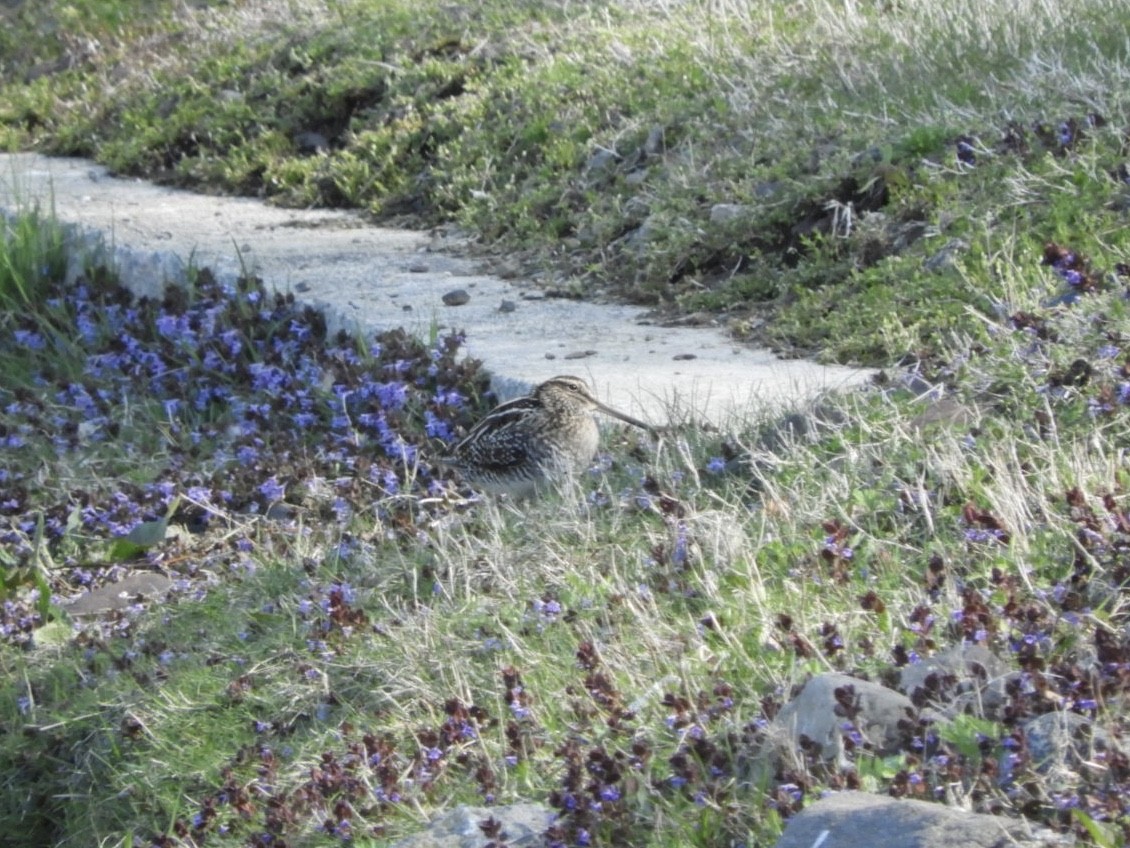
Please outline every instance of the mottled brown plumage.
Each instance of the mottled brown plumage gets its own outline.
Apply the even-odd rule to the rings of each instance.
[[[514,498],[529,497],[550,483],[561,481],[585,469],[596,454],[599,444],[599,431],[592,413],[599,411],[632,425],[651,431],[649,425],[605,405],[594,397],[583,380],[573,376],[558,376],[538,385],[531,395],[500,404],[478,423],[442,462],[458,470],[463,478],[474,487],[495,494],[505,493]]]

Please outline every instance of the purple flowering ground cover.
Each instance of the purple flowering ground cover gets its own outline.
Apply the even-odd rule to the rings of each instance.
[[[350,517],[376,511],[378,521],[411,523],[417,495],[445,490],[419,452],[431,439],[440,446],[471,419],[486,382],[474,362],[458,359],[459,337],[436,338],[430,346],[397,331],[363,342],[343,334],[328,339],[322,315],[281,295],[268,295],[256,280],[243,280],[235,288],[218,284],[203,270],[189,290],[170,289],[163,301],[137,301],[104,273],[47,294],[42,315],[32,313],[8,323],[6,346],[21,378],[2,392],[4,417],[0,432],[6,462],[0,472],[0,539],[4,544],[4,566],[15,573],[33,571],[38,563],[51,562],[51,591],[67,596],[115,575],[113,539],[126,539],[140,525],[167,519],[206,539],[219,517],[299,512],[310,522],[334,521],[347,527]],[[32,634],[38,614],[11,602],[4,611],[3,636],[16,643]],[[254,547],[247,534],[226,532],[223,545],[213,545],[208,557],[227,562]],[[74,474],[73,485],[43,485],[45,463],[57,473]],[[178,554],[153,552],[152,566]],[[74,466],[91,463],[93,474],[78,475]]]
[[[772,844],[784,821],[829,789],[861,788],[1027,818],[1091,844],[1119,844],[1129,831],[1130,759],[1124,746],[1130,655],[1124,587],[1130,576],[1130,478],[1122,461],[1130,412],[1128,279],[1119,257],[1092,257],[1051,242],[1015,270],[1059,292],[1004,315],[921,373],[978,412],[923,439],[911,424],[921,401],[898,383],[852,397],[784,433],[780,421],[751,419],[745,432],[671,434],[658,446],[611,437],[575,502],[554,497],[519,509],[473,498],[429,461],[491,402],[477,364],[460,356],[458,335],[419,340],[396,331],[367,340],[327,335],[321,316],[248,280],[227,288],[206,273],[160,300],[135,300],[99,270],[64,288],[59,268],[44,274],[35,300],[0,310],[0,440],[0,564],[4,568],[0,708],[0,830],[37,845],[258,846],[373,844],[418,830],[421,819],[452,805],[537,800],[554,811],[543,836],[546,846],[728,846]],[[987,648],[1008,668],[997,711],[945,717],[924,711],[892,753],[878,753],[861,733],[851,697],[842,703],[845,762],[823,763],[815,749],[758,774],[754,755],[773,718],[811,673],[832,669],[891,684],[901,671],[955,646]],[[1062,774],[1045,771],[1029,721],[1070,714],[1109,741]],[[70,615],[66,602],[139,573],[167,575],[168,594],[91,615]],[[936,674],[918,703],[958,697],[959,681]],[[483,821],[484,842],[508,844],[496,822]]]

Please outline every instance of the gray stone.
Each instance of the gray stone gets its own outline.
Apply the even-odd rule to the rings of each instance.
[[[456,289],[445,293],[442,297],[443,303],[448,306],[459,306],[467,304],[470,300],[470,294],[464,289]]]
[[[966,713],[996,720],[1007,701],[1006,684],[1011,674],[1010,667],[981,645],[958,645],[940,653],[904,667],[900,673],[899,689],[906,695],[948,716]]]
[[[925,269],[933,273],[941,273],[956,266],[957,257],[969,249],[969,245],[961,239],[953,239],[924,261]]]
[[[64,608],[71,616],[94,616],[126,608],[139,602],[163,599],[175,582],[170,578],[156,572],[138,572],[129,575],[119,582],[98,587],[64,604]]]
[[[634,196],[625,201],[622,211],[622,216],[626,223],[638,224],[645,220],[650,213],[650,204],[645,198],[638,196]]]
[[[323,134],[312,131],[304,131],[296,134],[293,139],[293,143],[300,153],[324,153],[329,151],[329,141]]]
[[[844,726],[853,720],[837,713],[836,690],[853,687],[859,711],[854,720],[855,727],[880,755],[897,752],[901,738],[899,723],[905,720],[916,720],[917,713],[911,701],[903,695],[879,684],[838,673],[824,673],[811,678],[797,696],[783,707],[769,728],[768,747],[763,753],[801,761],[801,743],[803,737],[818,747],[820,755],[827,761],[835,761],[842,766],[847,764],[843,738]]]
[[[783,187],[780,181],[764,181],[755,184],[753,188],[754,196],[759,199],[770,199],[779,193]]]
[[[710,222],[713,224],[724,224],[747,217],[751,213],[751,208],[745,204],[723,203],[712,205],[709,215]]]
[[[873,146],[852,156],[852,163],[857,166],[867,164],[868,162],[876,164],[881,163],[885,157],[882,149],[876,146]]]
[[[597,176],[602,175],[613,170],[620,159],[619,154],[612,150],[605,148],[599,148],[589,159],[585,166],[586,174],[590,176]]]
[[[1077,783],[1079,771],[1089,769],[1104,769],[1103,761],[1108,753],[1126,753],[1118,741],[1088,716],[1066,711],[1052,711],[1025,721],[1022,725],[1032,763],[1039,772],[1047,776],[1060,788]]]
[[[481,823],[492,817],[501,824],[506,837],[505,844],[511,848],[520,848],[544,844],[543,836],[554,814],[550,809],[534,803],[519,803],[506,806],[488,807],[458,806],[432,821],[425,831],[393,843],[393,848],[481,848],[489,841],[480,828]]]
[[[872,848],[955,848],[1029,848],[1070,844],[1049,831],[1037,830],[1023,820],[967,812],[935,803],[912,800],[902,800],[861,792],[844,792],[833,794],[813,804],[791,819],[775,848]]]
[[[648,243],[656,238],[658,228],[653,216],[649,216],[636,227],[617,240],[614,244],[642,253]]]

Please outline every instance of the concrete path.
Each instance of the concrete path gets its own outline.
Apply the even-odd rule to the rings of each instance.
[[[717,329],[660,327],[646,322],[642,308],[542,297],[536,289],[478,273],[473,262],[434,250],[428,233],[373,227],[351,212],[278,209],[256,200],[202,195],[109,176],[105,169],[86,160],[53,158],[23,153],[0,155],[0,210],[14,212],[35,206],[76,227],[87,250],[108,250],[128,286],[141,293],[158,293],[165,282],[181,280],[190,263],[233,278],[245,267],[261,276],[267,284],[324,309],[332,325],[372,331],[400,327],[426,335],[433,325],[467,331],[466,353],[484,361],[500,394],[510,397],[551,376],[568,372],[588,378],[604,401],[658,424],[690,417],[724,426],[763,407],[865,382],[868,372],[778,358],[733,342]],[[460,289],[470,296],[464,305],[445,305],[444,295]]]

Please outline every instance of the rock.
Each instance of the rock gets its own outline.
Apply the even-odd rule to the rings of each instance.
[[[517,308],[517,304],[511,300],[505,299],[500,302],[499,311],[503,313],[509,313],[514,312]]]
[[[839,673],[824,673],[811,678],[804,686],[800,693],[782,708],[768,730],[767,741],[762,754],[789,762],[801,762],[801,746],[804,739],[816,747],[823,759],[846,765],[843,734],[853,721],[840,707],[839,700],[853,700],[858,711],[853,725],[880,756],[899,751],[901,738],[900,723],[916,720],[917,713],[912,702],[902,694],[876,683],[855,678]]]
[[[597,355],[597,351],[590,349],[570,352],[565,354],[563,358],[567,360],[573,360],[586,358]]]
[[[712,206],[709,215],[709,219],[712,224],[726,224],[750,215],[751,207],[743,204],[720,203]]]
[[[893,251],[897,254],[902,253],[915,243],[925,236],[928,230],[926,223],[922,221],[910,221],[899,224],[892,225],[890,238]]]
[[[759,199],[770,199],[779,193],[783,187],[781,181],[764,181],[755,184],[753,188],[754,196]]]
[[[554,814],[552,810],[537,804],[529,803],[519,803],[505,806],[489,807],[477,807],[459,806],[432,821],[425,831],[393,843],[393,848],[480,848],[489,841],[480,828],[481,823],[492,818],[502,824],[502,830],[506,835],[505,843],[509,848],[542,845],[544,841],[543,835]]]
[[[791,819],[775,848],[812,848],[819,845],[829,848],[872,848],[877,845],[886,848],[996,848],[1029,848],[1071,844],[1049,831],[1037,830],[1023,820],[967,812],[935,803],[912,800],[902,800],[861,792],[834,793],[816,802]]]
[[[996,719],[1008,700],[1005,687],[1011,671],[1008,665],[981,645],[958,645],[938,654],[901,668],[899,689],[920,706],[929,706],[947,716],[968,712],[980,717]]]
[[[615,151],[605,148],[599,148],[589,159],[585,166],[585,173],[591,177],[601,175],[612,170],[620,160],[620,156]]]
[[[653,126],[650,131],[643,145],[643,152],[648,156],[656,156],[664,152],[665,148],[665,129],[661,126]]]
[[[817,422],[807,415],[800,413],[792,412],[786,414],[766,427],[760,435],[758,445],[765,452],[774,454],[789,450],[794,442],[806,440],[817,428]]]
[[[957,257],[969,249],[968,243],[958,239],[953,239],[924,261],[925,269],[933,273],[940,273],[955,266]]]
[[[1064,711],[1052,711],[1027,720],[1021,726],[1025,735],[1032,765],[1041,773],[1049,776],[1052,781],[1063,787],[1079,782],[1078,772],[1084,769],[1105,769],[1104,762],[1107,755],[1116,753],[1122,756],[1126,753],[1121,745],[1104,728],[1097,726],[1092,718],[1076,713]]]
[[[324,153],[329,151],[330,144],[328,139],[321,133],[309,131],[304,131],[296,134],[293,138],[293,142],[296,149],[300,154],[305,154]]]
[[[107,584],[92,590],[64,604],[66,611],[73,616],[99,615],[116,610],[124,609],[136,603],[163,599],[174,584],[173,580],[161,574],[152,572],[139,572],[129,575],[117,583]]]
[[[872,146],[866,150],[859,152],[852,157],[852,161],[853,165],[858,166],[867,164],[868,162],[876,164],[881,163],[885,157],[882,149],[876,146]]]
[[[470,295],[465,289],[457,289],[445,293],[442,297],[442,302],[448,306],[459,306],[464,305],[470,301]]]
[[[621,212],[625,223],[638,225],[646,219],[650,213],[650,203],[643,197],[637,195],[630,198],[625,202]]]
[[[430,269],[430,265],[425,260],[418,258],[414,259],[408,264],[407,269],[410,273],[427,273]]]
[[[522,274],[522,268],[520,264],[517,260],[505,259],[496,263],[492,270],[500,279],[509,280],[519,278]]]
[[[639,252],[643,251],[648,243],[655,239],[658,233],[658,228],[653,216],[649,216],[636,227],[627,232],[624,236],[616,240],[613,244]]]

